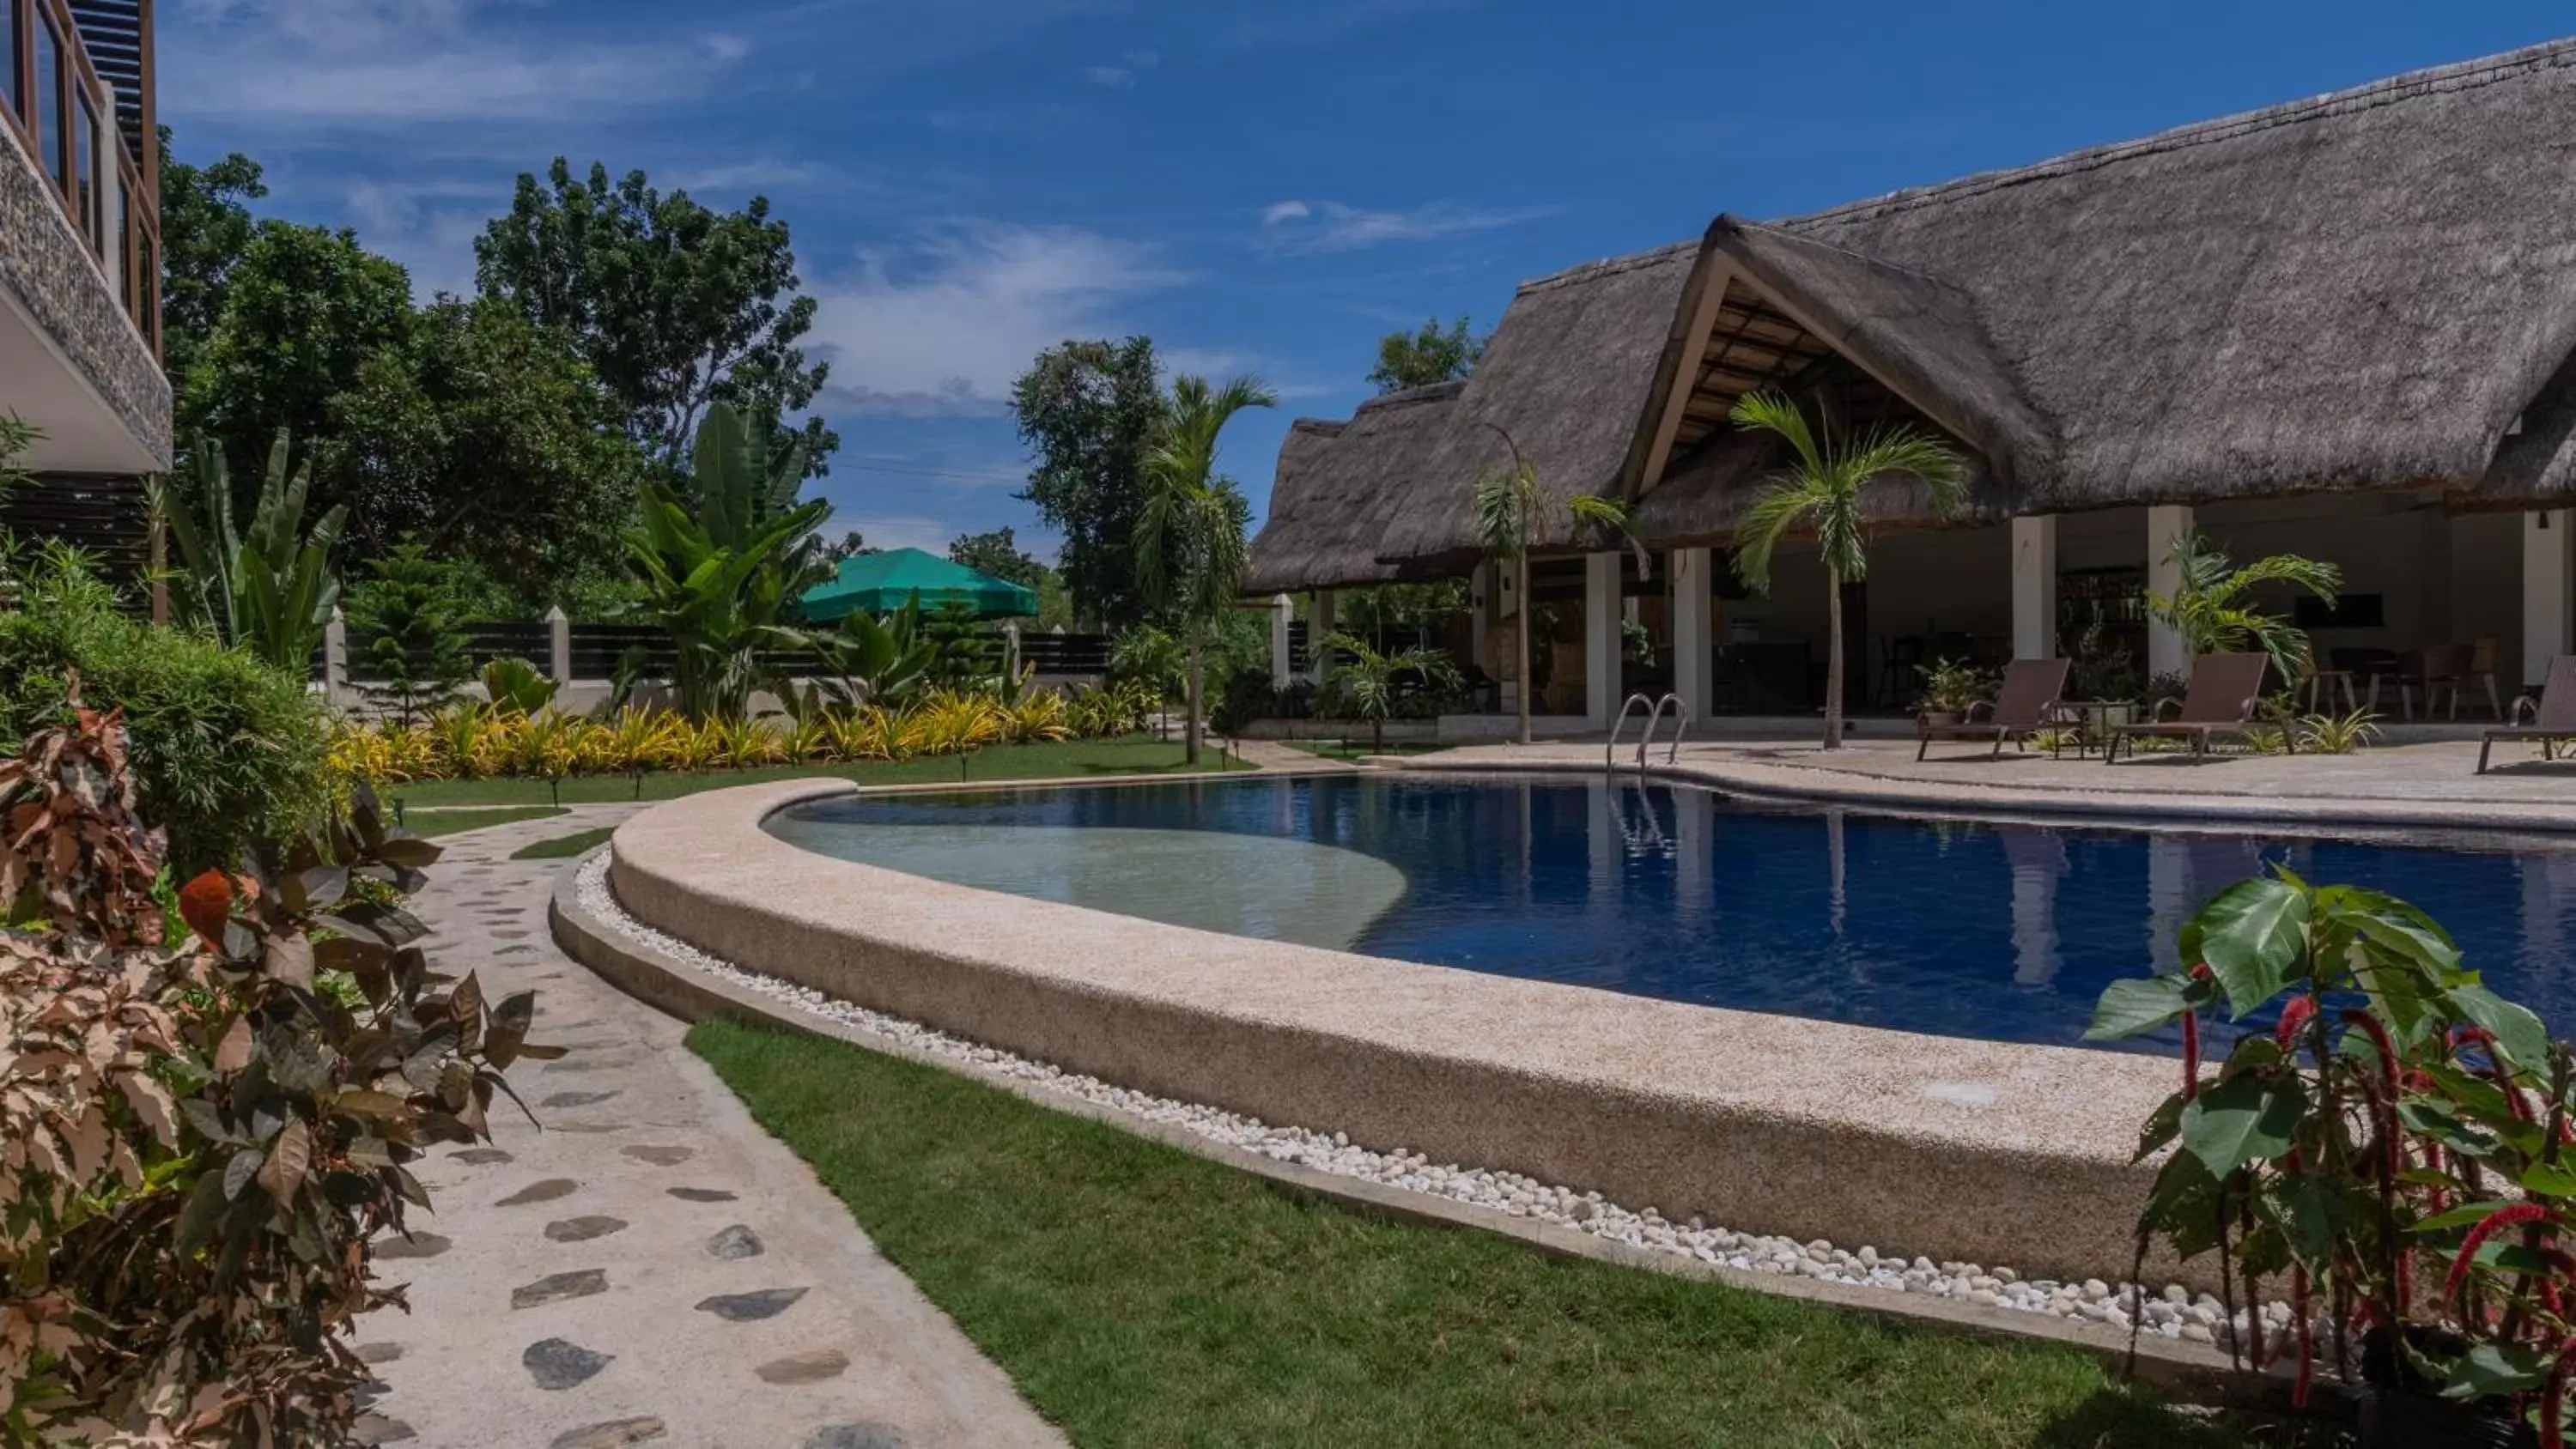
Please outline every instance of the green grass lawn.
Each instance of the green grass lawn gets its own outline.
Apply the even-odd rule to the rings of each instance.
[[[579,831],[538,841],[522,847],[511,854],[510,860],[554,859],[578,856],[609,840],[614,833],[614,825]]]
[[[1181,744],[1129,738],[996,746],[972,754],[840,765],[799,765],[691,773],[654,773],[637,778],[624,775],[580,776],[561,781],[560,799],[564,804],[667,800],[709,789],[797,777],[836,776],[871,785],[988,781],[1088,775],[1114,776],[1188,773]],[[380,787],[379,794],[414,809],[447,805],[545,805],[557,799],[544,779],[493,778],[474,780],[427,781]],[[1218,770],[1220,755],[1212,742],[1203,757],[1202,771]],[[1250,768],[1228,754],[1225,769]]]
[[[1382,749],[1373,747],[1365,733],[1347,739],[1337,740],[1288,740],[1280,742],[1292,749],[1330,759],[1348,762],[1372,755],[1397,756],[1427,755],[1455,748],[1453,742],[1389,740]]]
[[[485,827],[563,815],[569,811],[549,805],[533,805],[500,809],[444,810],[419,808],[407,803],[402,819],[403,827],[423,836],[442,836]]]
[[[2036,1344],[1999,1345],[1668,1275],[1546,1256],[1491,1234],[1392,1221],[1278,1190],[1261,1179],[1094,1122],[1046,1110],[970,1079],[848,1046],[720,1020],[695,1027],[687,1040],[746,1101],[755,1117],[810,1162],[876,1242],[1080,1446],[1706,1445],[1740,1449],[2015,1446],[2079,1449],[2229,1449],[2258,1441],[2172,1414],[2080,1353]]]

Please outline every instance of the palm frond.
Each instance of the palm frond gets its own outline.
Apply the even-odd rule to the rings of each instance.
[[[1615,532],[1629,544],[1637,560],[1641,578],[1651,578],[1651,554],[1632,527],[1632,511],[1620,500],[1590,495],[1579,495],[1568,502],[1568,510],[1579,523],[1587,523]]]
[[[1758,391],[1741,396],[1730,410],[1729,419],[1738,428],[1771,432],[1788,442],[1797,455],[1800,466],[1808,473],[1821,473],[1827,470],[1824,454],[1803,413],[1784,393]]]
[[[1738,529],[1734,561],[1740,579],[1756,593],[1769,593],[1772,556],[1783,537],[1826,498],[1818,480],[1785,476],[1772,481],[1750,507]]]
[[[1473,503],[1476,531],[1483,550],[1507,561],[1518,557],[1527,548],[1535,512],[1536,484],[1535,474],[1524,464],[1509,470],[1498,470],[1482,476],[1476,484]]]

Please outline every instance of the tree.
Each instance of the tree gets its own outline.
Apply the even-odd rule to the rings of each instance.
[[[821,545],[820,554],[824,561],[836,565],[846,559],[879,551],[867,544],[860,530],[848,530],[837,540]]]
[[[1463,313],[1444,329],[1436,318],[1427,319],[1417,331],[1392,331],[1380,340],[1377,364],[1367,378],[1381,394],[1466,378],[1481,359],[1487,339],[1470,336],[1468,319]]]
[[[825,500],[794,501],[805,467],[796,447],[772,454],[773,428],[746,423],[728,403],[717,402],[700,422],[692,457],[693,496],[685,502],[663,479],[645,481],[640,525],[627,536],[630,555],[649,595],[642,612],[670,634],[678,652],[673,684],[681,710],[700,720],[743,718],[753,690],[768,682],[759,654],[762,649],[810,647],[812,637],[789,622],[796,598],[820,576],[820,549],[813,533],[830,511]]]
[[[267,196],[261,165],[236,151],[202,167],[182,162],[172,153],[170,128],[160,127],[160,226],[164,365],[173,379],[184,379],[215,328],[222,311],[232,270],[249,247],[255,224],[245,202]]]
[[[754,197],[738,212],[714,212],[680,191],[659,193],[639,169],[612,183],[605,165],[594,163],[583,180],[558,156],[543,182],[530,173],[519,176],[509,215],[493,220],[475,244],[479,291],[518,307],[531,322],[568,332],[582,358],[625,409],[625,428],[650,456],[676,470],[702,418],[718,403],[730,403],[742,418],[790,416],[810,406],[828,376],[827,363],[808,364],[799,343],[811,328],[817,302],[801,294],[787,223],[770,217],[767,198]],[[839,439],[820,418],[809,417],[793,431],[807,477],[821,475]]]
[[[1461,678],[1455,664],[1445,652],[1420,645],[1384,654],[1368,640],[1344,632],[1326,635],[1315,647],[1332,653],[1336,662],[1331,678],[1333,686],[1347,693],[1358,713],[1372,725],[1372,753],[1383,752],[1383,724],[1392,712],[1395,688],[1408,675],[1431,687],[1455,686]]]
[[[951,561],[994,578],[1036,589],[1048,570],[1041,561],[1016,549],[1014,528],[1005,526],[983,533],[960,536],[949,545],[948,555]]]
[[[359,246],[353,233],[268,220],[255,223],[248,244],[222,281],[222,304],[212,331],[181,384],[177,422],[184,435],[213,439],[236,470],[252,470],[269,439],[284,430],[313,448],[332,435],[334,399],[356,385],[369,360],[408,341],[413,320],[410,279],[402,267]]]
[[[1781,394],[1756,392],[1740,398],[1729,415],[1737,427],[1773,433],[1793,449],[1794,463],[1770,477],[1746,516],[1735,551],[1735,569],[1749,588],[1768,594],[1774,550],[1794,527],[1812,529],[1827,577],[1829,633],[1823,749],[1842,747],[1844,656],[1842,585],[1863,580],[1867,573],[1865,489],[1872,481],[1894,475],[1911,475],[1926,488],[1936,517],[1954,513],[1964,499],[1966,466],[1962,455],[1947,442],[1905,424],[1880,425],[1854,439],[1838,438],[1829,426],[1819,436],[1793,402]]]
[[[1140,587],[1133,547],[1147,492],[1146,459],[1159,445],[1169,418],[1149,338],[1131,337],[1122,342],[1070,341],[1043,352],[1014,385],[1013,404],[1020,439],[1038,455],[1027,488],[1017,496],[1035,505],[1042,519],[1063,536],[1058,565],[1077,614],[1110,634],[1150,619],[1150,602]]]
[[[281,429],[272,443],[249,532],[238,534],[233,525],[232,487],[221,449],[202,440],[196,450],[202,523],[177,502],[166,483],[154,482],[151,501],[180,550],[192,589],[193,612],[213,626],[226,643],[245,648],[269,665],[305,676],[339,598],[341,583],[330,558],[344,527],[345,507],[327,509],[308,533],[303,529],[310,485],[310,464],[290,469],[290,436]]]
[[[1276,406],[1276,396],[1252,377],[1236,377],[1217,389],[1195,375],[1175,379],[1161,442],[1146,458],[1146,496],[1138,514],[1132,546],[1138,586],[1157,614],[1171,621],[1188,654],[1185,760],[1195,766],[1200,760],[1205,650],[1211,635],[1238,606],[1242,574],[1247,561],[1245,532],[1251,509],[1232,479],[1214,471],[1219,440],[1226,423],[1246,408]]]
[[[394,710],[405,726],[452,698],[471,673],[456,566],[432,557],[417,542],[409,542],[370,562],[370,576],[350,592],[347,614],[352,631],[362,639],[373,682],[360,687],[365,694]]]
[[[2308,636],[2285,619],[2256,609],[2247,594],[2258,585],[2277,582],[2307,591],[2332,606],[2343,582],[2340,571],[2332,564],[2290,554],[2274,555],[2238,568],[2203,535],[2195,531],[2174,539],[2170,557],[2182,579],[2175,595],[2148,594],[2149,612],[2179,633],[2189,656],[2259,649],[2269,655],[2285,687],[2305,677],[2312,661]]]
[[[1521,603],[1516,625],[1516,742],[1531,744],[1531,620],[1528,557],[1545,520],[1547,508],[1535,469],[1523,459],[1509,434],[1496,426],[1511,454],[1511,467],[1484,475],[1476,483],[1472,504],[1480,547],[1497,562],[1513,570],[1514,596]],[[1606,528],[1626,537],[1637,552],[1641,572],[1649,566],[1649,556],[1629,531],[1629,513],[1619,501],[1580,494],[1564,504],[1570,523],[1577,528]]]
[[[406,337],[362,362],[353,383],[327,403],[328,436],[318,451],[317,484],[321,497],[349,502],[351,541],[367,555],[383,555],[400,539],[414,539],[439,558],[461,560],[506,586],[513,613],[531,617],[623,568],[622,529],[633,517],[646,460],[622,431],[622,411],[558,333],[533,326],[506,304],[441,299],[418,313]]]

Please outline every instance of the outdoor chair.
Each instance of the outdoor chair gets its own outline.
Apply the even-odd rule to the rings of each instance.
[[[2408,720],[2414,719],[2414,692],[2419,686],[2423,692],[2426,719],[2432,719],[2444,696],[2448,696],[2450,717],[2456,720],[2461,696],[2471,676],[2475,653],[2473,645],[2426,645],[2414,651],[2412,676],[2401,676],[2400,689],[2401,709]]]
[[[1972,702],[1959,723],[1937,724],[1919,720],[1918,762],[1924,759],[1931,741],[1960,739],[1992,742],[1990,758],[1999,758],[2001,747],[2008,739],[2023,749],[2030,734],[2070,723],[2062,701],[2072,663],[2064,659],[2011,661],[2007,666],[1995,700]]]
[[[2540,698],[2536,701],[2527,695],[2517,697],[2512,706],[2512,722],[2484,730],[2476,772],[2482,774],[2489,769],[2491,747],[2498,741],[2538,741],[2544,760],[2555,758],[2554,746],[2558,741],[2576,739],[2576,656],[2553,657]]]
[[[2494,716],[2500,724],[2505,721],[2505,712],[2500,697],[2496,673],[2499,642],[2495,636],[2480,636],[2473,643],[2468,675],[2468,686],[2482,691]]]
[[[2205,759],[2212,737],[2220,735],[2247,736],[2264,724],[2258,717],[2263,711],[2262,685],[2271,660],[2266,653],[2207,654],[2195,662],[2184,699],[2157,701],[2154,721],[2112,727],[2106,742],[2105,763],[2117,762],[2121,742],[2129,740],[2134,758],[2136,739],[2143,737],[2189,739],[2196,760]],[[2284,727],[2280,732],[2286,747],[2295,752],[2294,731]]]

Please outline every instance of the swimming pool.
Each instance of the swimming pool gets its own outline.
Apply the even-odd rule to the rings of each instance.
[[[2209,895],[2277,859],[2314,881],[2365,884],[2412,900],[2446,925],[2491,986],[2557,1022],[2576,1016],[2567,946],[2576,929],[2576,849],[2525,840],[2506,850],[2469,839],[2382,841],[1969,821],[1759,802],[1625,777],[1474,778],[1372,773],[1105,786],[1012,788],[816,800],[772,815],[764,827],[784,841],[831,856],[973,886],[1236,934],[1723,1007],[1988,1040],[2076,1044],[2107,981],[2173,963],[2173,931]]]

